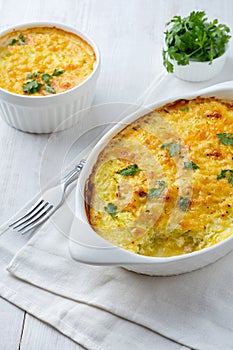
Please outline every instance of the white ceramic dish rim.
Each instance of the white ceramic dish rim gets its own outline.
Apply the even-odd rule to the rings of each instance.
[[[106,243],[106,247],[102,247],[88,246],[88,244],[78,243],[94,250],[101,248],[101,250],[108,249],[115,249],[124,254],[119,255],[127,258],[123,261],[118,261],[113,265],[141,264],[172,263],[176,261],[183,261],[215,251],[222,246],[233,240],[233,235],[232,235],[220,242],[210,247],[199,250],[194,252],[181,255],[177,255],[170,257],[152,257],[136,254],[128,251],[116,246],[99,236],[91,227],[88,221],[83,198],[84,198],[84,192],[85,184],[97,159],[99,154],[105,146],[108,141],[122,129],[127,125],[148,112],[148,109],[154,109],[174,101],[181,99],[192,99],[198,96],[209,97],[218,95],[227,91],[232,93],[232,101],[233,99],[233,81],[222,83],[184,95],[179,95],[171,98],[158,101],[150,106],[146,107],[146,112],[141,110],[134,113],[125,118],[120,122],[118,123],[105,134],[92,150],[88,157],[85,165],[78,182],[76,194],[76,203],[82,202],[81,206],[78,207],[80,211],[77,217],[87,224],[88,229],[85,234],[91,233],[100,241]],[[104,262],[104,254],[102,262],[98,260],[88,263],[97,264],[103,264],[110,265],[112,262]],[[229,100],[229,97],[221,97],[222,99]],[[114,252],[110,253],[114,255]],[[82,261],[81,257],[80,261]]]
[[[94,74],[98,71],[100,64],[100,52],[95,42],[86,34],[71,26],[64,23],[44,21],[34,21],[30,22],[24,22],[16,25],[10,26],[0,31],[0,38],[4,35],[15,31],[15,30],[32,28],[37,27],[49,27],[53,28],[53,27],[64,30],[71,33],[75,34],[80,37],[85,41],[92,47],[94,51],[96,56],[96,60],[94,66],[94,68],[90,75],[80,84],[72,88],[61,93],[43,96],[34,96],[22,95],[11,92],[0,87],[0,91],[4,96],[4,94],[16,98],[20,101],[27,101],[31,100],[36,101],[54,100],[62,96],[72,93],[73,91],[80,90],[83,85],[87,84]]]

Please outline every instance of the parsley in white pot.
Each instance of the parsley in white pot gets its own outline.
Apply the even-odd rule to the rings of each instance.
[[[163,63],[166,69],[169,73],[173,73],[179,78],[190,81],[203,81],[211,79],[221,71],[225,62],[228,45],[230,38],[230,28],[224,24],[219,24],[217,19],[215,19],[211,22],[209,22],[204,11],[192,11],[189,16],[183,18],[180,16],[174,16],[172,20],[167,23],[168,28],[165,34],[165,49],[163,49]]]

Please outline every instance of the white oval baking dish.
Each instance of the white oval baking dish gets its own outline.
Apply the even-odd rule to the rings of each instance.
[[[94,97],[96,84],[100,69],[100,54],[97,45],[86,35],[82,33],[75,28],[67,25],[54,22],[30,22],[11,27],[5,30],[0,32],[0,36],[4,35],[14,30],[36,27],[56,27],[67,31],[76,34],[91,45],[96,55],[96,60],[94,69],[88,78],[79,85],[71,89],[61,93],[47,96],[27,96],[16,94],[0,88],[0,115],[8,124],[20,130],[33,133],[49,133],[66,129],[83,119],[85,112],[91,105]]]
[[[75,215],[70,233],[69,246],[70,252],[72,257],[80,262],[96,265],[112,265],[121,266],[133,271],[144,274],[165,276],[189,272],[207,265],[222,257],[233,249],[233,235],[221,242],[213,246],[195,252],[182,255],[165,258],[151,257],[134,254],[113,245],[102,238],[92,229],[88,222],[86,215],[84,199],[84,190],[86,181],[90,174],[100,152],[109,140],[126,125],[143,115],[142,111],[129,116],[115,126],[99,141],[90,154],[82,172],[79,180],[76,192],[76,206]],[[229,82],[220,84],[187,95],[161,101],[150,106],[153,109],[181,98],[190,99],[200,96],[206,97],[213,96],[224,99],[233,100],[233,82]]]

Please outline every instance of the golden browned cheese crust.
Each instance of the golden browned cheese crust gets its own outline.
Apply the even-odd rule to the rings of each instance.
[[[5,35],[0,38],[0,87],[8,91],[18,94],[28,94],[28,92],[23,91],[23,87],[26,82],[36,78],[39,83],[43,83],[42,78],[43,73],[52,75],[55,69],[64,70],[64,73],[58,76],[52,76],[50,83],[55,93],[63,92],[80,84],[90,75],[93,70],[96,58],[93,50],[91,46],[77,35],[54,27],[37,27],[24,30],[17,30]],[[32,96],[45,95],[52,94],[41,87],[40,91],[33,92]],[[28,74],[39,73],[39,75],[34,76],[30,79],[26,79]]]
[[[111,140],[100,154],[86,185],[87,215],[92,226],[96,232],[116,245],[135,253],[145,255],[166,257],[193,252],[213,245],[230,236],[233,231],[233,103],[212,98],[197,98],[192,100],[180,100],[157,109],[128,125]]]

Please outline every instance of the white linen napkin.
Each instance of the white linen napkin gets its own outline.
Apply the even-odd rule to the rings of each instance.
[[[156,349],[163,350],[179,350],[188,348],[170,340],[134,321],[114,314],[110,309],[98,305],[92,296],[96,292],[102,294],[104,299],[108,288],[105,291],[105,286],[112,277],[121,279],[121,269],[92,267],[77,263],[70,258],[67,247],[67,238],[57,230],[51,222],[47,222],[25,246],[26,237],[16,235],[16,233],[9,231],[0,237],[0,272],[1,276],[0,287],[0,295],[29,313],[51,325],[74,341],[88,349],[99,350],[111,349],[112,350],[124,349],[131,350],[152,349],[156,343]],[[56,223],[62,217],[60,229],[69,231],[72,214],[70,210],[62,208],[56,214]],[[74,296],[75,289],[83,294],[80,299]],[[73,192],[69,199],[73,200]],[[126,309],[129,307],[124,303]]]
[[[13,232],[7,232],[0,237],[0,264],[1,270],[0,295],[39,318],[50,324],[80,344],[90,349],[180,349],[188,347],[203,350],[233,350],[233,272],[231,267],[233,262],[233,252],[217,262],[202,269],[188,274],[170,277],[149,277],[130,272],[118,267],[98,267],[81,264],[71,259],[68,250],[67,237],[61,233],[70,231],[73,203],[71,194],[69,206],[62,207],[55,215],[55,219],[61,232],[49,221],[25,244],[25,238],[15,241]],[[195,84],[182,82],[169,75],[157,86],[155,99],[199,89],[217,81]],[[219,79],[224,79],[224,73]]]
[[[158,343],[158,333],[179,343],[197,349],[209,350],[216,349],[231,350],[233,343],[233,274],[232,270],[233,258],[233,253],[206,268],[187,274],[171,277],[151,277],[136,274],[117,267],[97,267],[81,264],[72,260],[69,255],[67,247],[67,238],[62,234],[50,223],[46,223],[41,229],[15,256],[9,265],[8,270],[12,275],[5,274],[5,280],[1,280],[0,289],[2,296],[41,319],[49,323],[78,342],[90,349],[108,349],[103,342],[107,336],[115,344],[116,348],[131,349],[153,349],[154,342]],[[123,337],[118,342],[115,327],[121,326],[124,331]],[[63,220],[63,229],[69,229],[69,214]],[[64,216],[64,210],[60,209],[56,216]],[[129,340],[129,330],[134,336]],[[7,255],[2,252],[1,257]],[[147,343],[145,348],[145,339]]]

